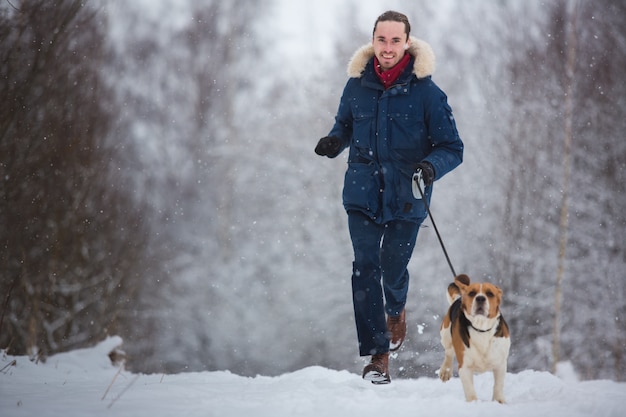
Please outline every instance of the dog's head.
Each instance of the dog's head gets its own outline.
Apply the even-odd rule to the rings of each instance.
[[[485,330],[490,328],[495,320],[500,316],[500,306],[502,298],[502,290],[498,287],[489,283],[470,283],[470,279],[465,275],[461,275],[455,278],[454,284],[459,290],[462,307],[465,315],[475,328],[481,330]]]

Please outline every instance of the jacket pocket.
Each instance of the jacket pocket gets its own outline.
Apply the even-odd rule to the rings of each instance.
[[[350,163],[345,174],[343,194],[343,203],[346,210],[350,210],[355,209],[369,214],[373,219],[379,216],[380,212],[380,200],[379,198],[381,185],[379,172],[375,164],[354,163]]]
[[[354,115],[353,124],[353,135],[352,140],[355,145],[361,148],[372,148],[371,138],[375,137],[375,120],[374,113],[363,112],[359,112]]]
[[[394,113],[389,115],[390,131],[390,153],[395,161],[405,164],[414,164],[421,161],[426,155],[428,151],[428,146],[430,145],[423,120],[411,114],[399,113]]]
[[[426,211],[424,203],[421,199],[417,199],[413,196],[412,187],[412,172],[397,170],[394,179],[395,202],[393,209],[394,217],[399,219],[410,220],[421,222],[426,216]],[[430,195],[432,190],[432,186],[428,186],[424,191],[426,200],[430,201]]]

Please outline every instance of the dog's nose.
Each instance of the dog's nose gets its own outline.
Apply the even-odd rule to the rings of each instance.
[[[482,304],[485,303],[487,297],[480,295],[476,297],[475,300],[478,304]]]

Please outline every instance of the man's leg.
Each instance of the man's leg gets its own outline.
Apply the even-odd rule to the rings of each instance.
[[[412,222],[400,221],[395,221],[388,224],[383,239],[381,253],[381,265],[383,285],[386,303],[386,313],[388,314],[387,327],[390,339],[390,350],[394,351],[400,348],[406,335],[406,316],[405,307],[409,284],[409,276],[407,267],[414,248],[420,224]]]
[[[405,307],[409,284],[409,276],[407,267],[414,249],[420,225],[419,223],[404,221],[394,221],[387,224],[382,243],[381,258],[381,267],[386,304],[386,311],[389,316],[397,316]]]
[[[352,281],[353,298],[355,318],[359,343],[359,351],[361,356],[365,356],[386,353],[389,349],[389,338],[387,334],[384,305],[383,292],[381,284],[380,251],[381,238],[385,227],[375,223],[367,216],[359,212],[350,212],[348,216],[349,228],[354,251],[354,259]]]

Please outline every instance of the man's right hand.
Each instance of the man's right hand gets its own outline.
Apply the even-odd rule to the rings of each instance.
[[[339,138],[331,136],[327,136],[320,139],[315,149],[315,153],[321,156],[326,156],[330,158],[334,158],[340,153],[341,149],[341,142]]]

